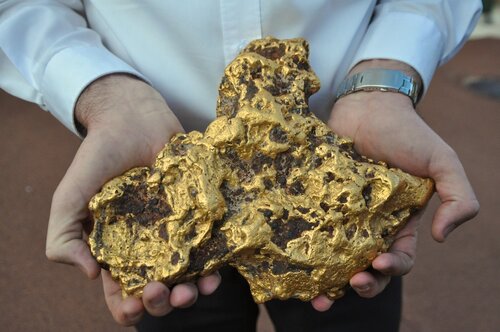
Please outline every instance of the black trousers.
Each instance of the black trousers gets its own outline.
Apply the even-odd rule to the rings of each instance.
[[[401,278],[394,278],[383,293],[372,299],[363,299],[350,289],[345,296],[335,302],[330,310],[321,313],[314,310],[310,303],[292,299],[285,301],[270,301],[265,304],[277,331],[324,331],[355,332],[359,331],[384,332],[398,331],[399,327],[401,310]],[[165,316],[158,318],[146,315],[136,327],[139,332],[162,331],[178,331],[186,332],[197,331],[236,332],[255,331],[258,312],[258,307],[253,301],[246,281],[232,268],[221,269],[222,282],[216,292],[209,296],[200,296],[195,305],[186,309],[177,309]]]

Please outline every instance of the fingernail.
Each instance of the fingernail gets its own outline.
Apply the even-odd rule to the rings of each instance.
[[[153,307],[159,307],[164,306],[166,302],[164,296],[157,296],[151,300],[151,303]]]
[[[362,292],[368,292],[366,291],[370,290],[370,286],[363,286],[359,287],[355,287],[355,290]]]
[[[132,314],[126,314],[127,320],[131,322],[137,321],[140,317],[142,313],[140,312]]]

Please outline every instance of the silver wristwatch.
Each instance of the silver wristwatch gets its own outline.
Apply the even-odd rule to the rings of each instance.
[[[345,78],[340,85],[336,96],[336,100],[346,95],[359,91],[382,91],[399,92],[409,97],[412,101],[414,105],[418,102],[421,94],[421,86],[410,76],[398,70],[384,69],[368,69],[366,70],[352,75]]]

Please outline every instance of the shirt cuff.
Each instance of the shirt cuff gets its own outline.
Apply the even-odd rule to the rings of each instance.
[[[377,59],[384,59],[395,60],[406,63],[415,69],[421,77],[423,82],[424,92],[428,89],[429,84],[440,61],[443,51],[443,38],[440,31],[434,22],[430,19],[426,17],[411,13],[399,12],[390,12],[374,18],[361,42],[352,62],[350,68],[354,67],[358,63],[364,60]]]
[[[77,101],[81,93],[90,83],[103,76],[114,73],[126,73],[136,76],[145,81],[148,82],[142,75],[129,65],[106,49],[92,46],[74,46],[76,47],[65,48],[54,55],[48,63],[44,72],[40,89],[43,97],[43,101],[42,108],[46,109],[75,134],[81,137],[75,125],[74,118],[74,109]]]

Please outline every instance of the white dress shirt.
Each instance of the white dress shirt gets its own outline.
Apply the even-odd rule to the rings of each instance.
[[[270,35],[279,38],[305,37],[310,43],[310,62],[321,81],[322,89],[310,99],[312,110],[323,119],[327,118],[333,102],[334,91],[351,67],[365,59],[382,58],[402,61],[416,69],[427,88],[437,66],[455,54],[471,32],[479,17],[481,7],[480,0],[266,0],[128,0],[25,0],[0,1],[0,87],[13,95],[38,104],[44,109],[49,111],[67,127],[76,133],[73,117],[73,109],[79,95],[88,84],[100,77],[112,73],[130,73],[141,77],[149,82],[161,93],[187,130],[203,130],[214,117],[218,86],[225,67],[249,41]]]

